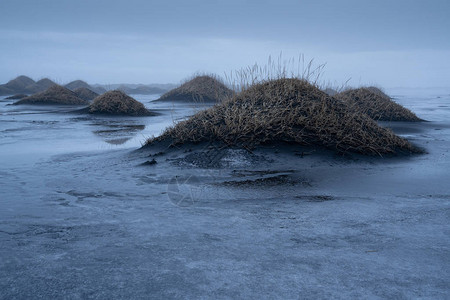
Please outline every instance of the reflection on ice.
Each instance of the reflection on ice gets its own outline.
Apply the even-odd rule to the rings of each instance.
[[[101,128],[101,129],[92,131],[95,135],[101,137],[106,143],[114,145],[121,145],[125,143],[138,134],[136,133],[143,131],[146,127],[146,125],[140,124],[131,124],[125,123],[118,121],[109,121],[101,122],[97,121],[89,125],[94,126]]]
[[[10,106],[11,101],[0,100],[0,152],[3,163],[10,165],[18,165],[27,164],[51,157],[52,155],[84,151],[102,151],[110,149],[135,149],[141,146],[147,138],[159,134],[167,127],[173,125],[174,120],[180,120],[197,111],[202,107],[182,104],[178,106],[152,102],[160,95],[133,95],[136,99],[144,104],[147,108],[160,112],[159,116],[145,117],[121,117],[95,116],[74,114],[71,107],[29,105],[19,106]]]
[[[120,145],[124,144],[132,138],[130,137],[126,138],[110,139],[105,139],[104,141],[109,144],[114,145]]]

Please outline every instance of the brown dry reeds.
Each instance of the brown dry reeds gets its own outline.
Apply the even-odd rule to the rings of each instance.
[[[347,103],[350,107],[354,108],[358,112],[366,114],[371,118],[378,121],[407,121],[412,122],[423,121],[412,112],[406,108],[394,102],[392,99],[379,89],[374,87],[365,88],[350,89],[337,94],[334,97]]]
[[[421,151],[404,139],[399,137],[389,130],[379,126],[368,116],[355,111],[342,101],[332,98],[304,79],[290,78],[279,78],[251,85],[239,93],[209,109],[200,112],[168,129],[161,136],[147,140],[147,145],[159,142],[171,141],[172,145],[212,141],[224,143],[231,146],[253,147],[259,145],[279,143],[284,143],[325,147],[342,153],[353,152],[371,155],[378,155],[401,152],[413,153]]]
[[[93,114],[125,115],[132,116],[145,116],[154,115],[153,113],[146,109],[144,105],[138,101],[127,95],[121,91],[117,90],[112,90],[114,91],[109,91],[95,98],[91,105],[88,107],[87,112]]]
[[[68,89],[59,85],[54,85],[44,91],[34,94],[30,96],[24,98],[14,103],[14,105],[29,104],[36,104],[43,105],[47,104],[70,105],[87,105],[90,103],[85,100],[79,98],[75,93]]]
[[[158,100],[188,101],[193,102],[219,102],[232,95],[233,91],[226,86],[221,78],[212,74],[202,74],[200,75],[195,75],[191,78],[187,80],[180,86],[162,95]]]

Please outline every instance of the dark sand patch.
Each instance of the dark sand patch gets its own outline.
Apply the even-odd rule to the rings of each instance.
[[[225,186],[242,187],[269,187],[289,185],[296,185],[300,184],[305,185],[309,185],[306,181],[302,181],[295,178],[293,178],[288,175],[274,175],[266,177],[253,179],[226,181],[221,184]]]
[[[300,196],[295,196],[296,199],[306,200],[308,202],[319,202],[332,201],[337,199],[336,197],[329,195],[298,195]]]

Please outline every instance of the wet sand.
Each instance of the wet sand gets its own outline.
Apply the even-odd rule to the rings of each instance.
[[[81,120],[59,113],[17,111],[17,116],[2,106],[0,156],[5,162],[0,170],[1,205],[0,220],[0,291],[3,298],[343,298],[446,298],[449,292],[450,250],[449,229],[450,203],[450,95],[439,93],[439,99],[431,92],[420,94],[398,91],[397,100],[430,122],[418,123],[382,123],[427,150],[427,154],[408,157],[368,158],[355,155],[343,157],[330,152],[288,147],[269,147],[251,152],[238,149],[218,149],[216,145],[200,145],[167,151],[163,147],[136,150],[144,138],[137,136],[156,134],[175,119],[191,114],[193,110],[162,107],[171,111],[159,116],[136,120],[95,119]],[[107,143],[119,138],[130,138],[122,144]],[[154,159],[156,164],[141,165]],[[149,98],[145,106],[152,108]]]

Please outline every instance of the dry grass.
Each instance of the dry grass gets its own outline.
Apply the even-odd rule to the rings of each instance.
[[[314,59],[307,61],[302,53],[297,58],[293,57],[286,59],[284,59],[281,52],[280,55],[274,60],[270,55],[267,62],[265,65],[258,65],[256,62],[254,65],[248,66],[232,72],[226,76],[226,80],[229,86],[231,86],[233,90],[238,92],[243,91],[256,84],[273,80],[287,78],[295,78],[307,81],[317,86],[322,75],[325,64],[315,64]]]
[[[93,103],[88,107],[88,112],[92,114],[102,114],[117,115],[140,116],[145,116],[154,115],[150,111],[146,109],[144,105],[121,91],[117,90],[112,90],[114,91],[109,91],[101,95],[94,99]]]
[[[396,103],[379,89],[374,87],[370,87],[368,88],[351,89],[335,95],[334,97],[344,101],[358,112],[366,114],[374,120],[387,121],[423,121],[416,116],[413,112]]]
[[[87,101],[90,101],[94,99],[98,96],[99,96],[98,94],[89,89],[84,87],[79,87],[81,88],[76,88],[74,91],[75,94],[80,98]]]
[[[325,147],[342,153],[353,152],[371,155],[378,155],[401,152],[421,152],[406,140],[397,136],[391,131],[379,126],[367,116],[351,109],[343,102],[329,96],[307,81],[302,79],[294,79],[281,78],[262,82],[252,85],[225,101],[198,113],[187,120],[183,121],[168,129],[160,136],[147,141],[148,145],[157,142],[170,141],[173,145],[211,141],[224,143],[231,146],[253,147],[259,145],[279,143],[284,143]]]
[[[171,100],[180,101],[203,102],[219,102],[232,95],[233,91],[227,87],[219,77],[210,74],[208,75],[202,74],[204,75],[196,75],[192,78],[188,80],[180,86],[162,95],[158,100]]]
[[[70,90],[59,85],[54,85],[44,91],[34,94],[28,97],[26,97],[14,103],[14,105],[27,104],[47,104],[70,105],[88,105],[89,103],[85,100],[79,98],[75,93]]]
[[[381,88],[373,86],[370,86],[365,88],[372,92],[384,98],[391,99],[391,97],[386,94]]]

